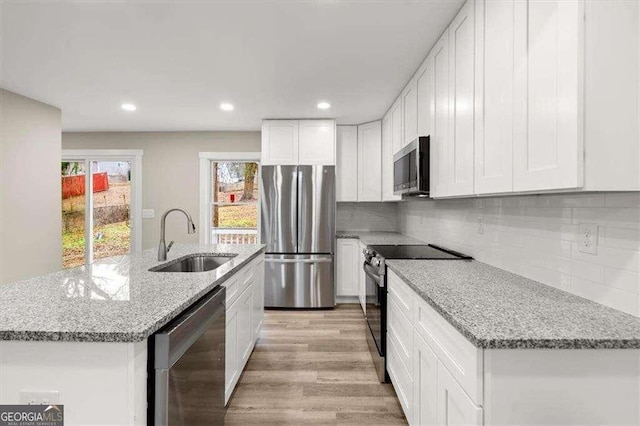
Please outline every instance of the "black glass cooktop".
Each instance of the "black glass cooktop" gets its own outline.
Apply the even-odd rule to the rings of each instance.
[[[432,245],[372,245],[368,247],[383,258],[388,259],[454,259],[472,259],[469,256],[436,246]]]

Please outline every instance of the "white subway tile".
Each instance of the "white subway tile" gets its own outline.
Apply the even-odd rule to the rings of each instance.
[[[640,275],[639,273],[608,267],[604,267],[604,282],[607,286],[630,292],[631,293],[640,294]]]
[[[605,286],[579,277],[572,277],[571,287],[571,291],[575,294],[633,315],[638,315],[638,299],[635,294]]]

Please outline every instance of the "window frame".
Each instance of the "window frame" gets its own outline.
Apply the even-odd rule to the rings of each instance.
[[[199,152],[199,170],[200,174],[199,178],[200,204],[199,235],[199,240],[200,244],[211,244],[212,226],[211,208],[212,202],[212,182],[211,175],[213,162],[253,162],[257,163],[258,167],[256,178],[260,181],[261,163],[261,152]],[[259,198],[256,203],[257,205],[257,240],[259,244],[261,240],[260,217],[261,202]]]

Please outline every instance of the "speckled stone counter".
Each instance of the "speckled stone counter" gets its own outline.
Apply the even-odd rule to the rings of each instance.
[[[109,258],[87,266],[70,269],[35,278],[0,286],[0,340],[58,341],[109,342],[131,342],[142,341],[177,316],[197,300],[224,282],[264,250],[264,245],[215,245],[177,244],[172,247],[165,262],[157,262],[157,249],[151,249],[128,255]],[[150,272],[150,268],[192,253],[236,253],[232,260],[212,271],[196,273],[172,273]]]
[[[421,245],[426,244],[425,242],[396,232],[380,232],[358,231],[339,231],[335,234],[337,238],[348,238],[359,239],[366,245]]]
[[[552,348],[556,349],[631,348],[640,348],[640,319],[605,306],[486,264],[476,261],[388,260],[386,265],[401,278],[469,340],[479,348]]]

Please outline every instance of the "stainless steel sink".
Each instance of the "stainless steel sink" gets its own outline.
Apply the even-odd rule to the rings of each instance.
[[[149,271],[154,272],[202,272],[214,270],[233,259],[238,254],[225,253],[223,254],[191,254],[149,269]]]

